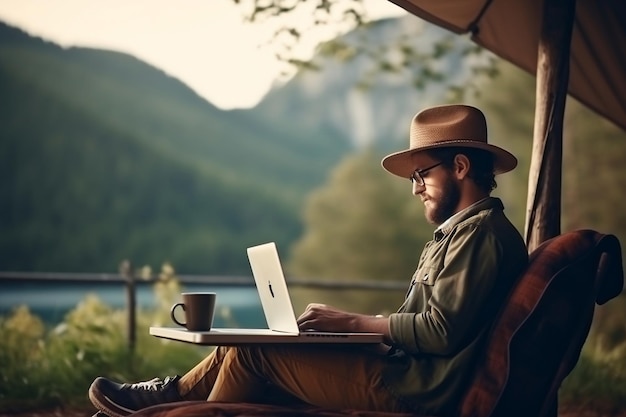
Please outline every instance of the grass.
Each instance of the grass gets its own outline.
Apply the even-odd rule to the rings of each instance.
[[[134,351],[130,350],[126,339],[126,313],[122,310],[113,310],[94,296],[88,296],[68,314],[63,322],[52,328],[46,328],[40,318],[34,315],[25,306],[17,307],[8,317],[0,317],[0,332],[2,339],[0,346],[0,412],[13,412],[52,408],[58,406],[81,408],[88,405],[87,389],[95,377],[104,376],[122,381],[138,381],[184,373],[209,353],[211,348],[183,344],[155,338],[149,335],[148,328],[152,323],[163,323],[163,315],[152,312],[139,312],[137,321],[137,340]],[[167,303],[166,293],[177,293],[175,283],[157,284],[155,290],[162,303]]]
[[[591,348],[595,339],[590,339],[586,345],[576,366],[570,375],[564,381],[559,394],[559,402],[562,406],[572,409],[579,409],[600,411],[608,415],[621,411],[626,410],[626,349],[622,346],[609,352]]]

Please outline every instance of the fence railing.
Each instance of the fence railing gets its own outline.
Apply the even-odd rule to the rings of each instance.
[[[0,283],[4,281],[62,282],[66,283],[70,282],[83,283],[95,282],[118,283],[125,287],[125,291],[127,319],[127,342],[130,350],[134,351],[136,342],[137,306],[137,283],[156,283],[160,279],[158,275],[143,277],[131,268],[129,264],[123,262],[119,273],[73,273],[0,271]],[[389,291],[401,291],[407,289],[407,281],[400,281],[332,280],[302,279],[289,277],[287,280],[290,287],[296,287],[339,290],[366,290]],[[254,279],[250,276],[220,276],[198,275],[177,275],[176,279],[182,284],[204,284],[215,287],[224,286],[233,287],[254,287]]]

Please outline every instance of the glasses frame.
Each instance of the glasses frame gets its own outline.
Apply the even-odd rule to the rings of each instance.
[[[425,186],[425,180],[422,175],[435,168],[443,164],[443,160],[433,165],[423,169],[418,169],[413,172],[409,178],[412,184],[416,183],[416,181],[419,186]]]

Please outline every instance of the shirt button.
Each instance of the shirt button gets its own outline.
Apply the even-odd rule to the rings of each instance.
[[[422,279],[424,280],[422,281],[427,281],[429,277],[429,276],[427,273]]]

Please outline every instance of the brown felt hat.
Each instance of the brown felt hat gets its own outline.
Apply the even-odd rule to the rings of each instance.
[[[454,104],[434,107],[419,112],[411,121],[409,149],[391,154],[382,159],[382,165],[388,172],[408,179],[415,169],[412,154],[431,149],[446,147],[464,147],[482,149],[493,154],[494,158],[494,174],[500,174],[510,171],[516,167],[517,163],[516,157],[504,149],[487,143],[487,127],[485,117],[479,109],[471,106]]]

